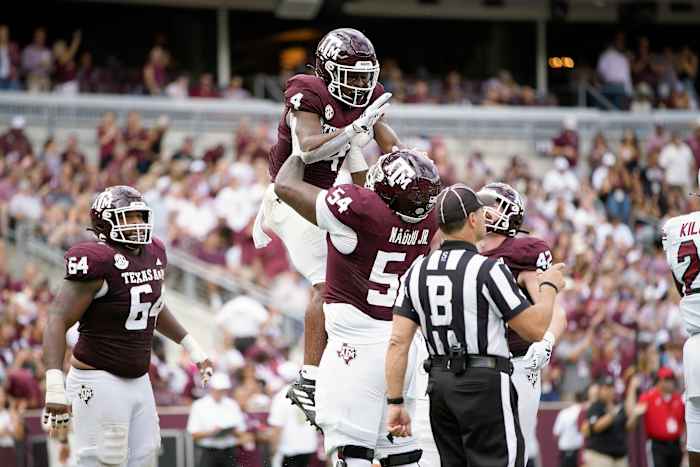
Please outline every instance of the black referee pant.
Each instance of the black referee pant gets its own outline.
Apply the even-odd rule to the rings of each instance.
[[[199,461],[196,465],[199,467],[232,467],[236,465],[236,451],[235,447],[223,448],[224,449],[201,447],[198,448],[199,452]]]
[[[510,380],[510,376],[495,369],[470,367],[460,375],[456,375],[450,370],[433,367],[430,372],[429,387],[428,391],[430,400],[430,421],[434,437],[441,461],[441,467],[524,467],[526,461],[524,457],[524,442],[518,419],[516,390]]]
[[[679,440],[671,441],[661,441],[653,439],[649,441],[653,465],[649,467],[680,467],[682,461],[683,455]]]

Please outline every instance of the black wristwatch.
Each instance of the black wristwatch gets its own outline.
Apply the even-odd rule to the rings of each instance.
[[[387,398],[387,404],[390,405],[402,405],[404,402],[404,398],[402,397],[398,397],[394,398]]]

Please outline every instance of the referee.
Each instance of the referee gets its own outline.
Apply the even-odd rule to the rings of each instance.
[[[394,311],[393,328],[386,361],[388,407],[387,428],[395,436],[410,435],[410,419],[403,405],[404,380],[409,350],[417,327],[421,327],[430,357],[424,365],[429,373],[430,422],[443,467],[484,466],[525,467],[524,444],[518,420],[517,395],[510,378],[512,367],[505,332],[505,323],[531,342],[540,341],[549,326],[556,294],[564,286],[561,263],[538,276],[542,301],[532,306],[521,292],[509,269],[499,261],[479,255],[475,245],[486,234],[483,203],[472,190],[462,183],[445,189],[438,198],[436,210],[444,241],[438,250],[416,260],[404,276]]]

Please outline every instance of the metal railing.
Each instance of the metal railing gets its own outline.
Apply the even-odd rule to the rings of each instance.
[[[270,291],[250,281],[236,277],[228,271],[200,260],[186,252],[172,247],[168,251],[168,271],[167,280],[169,285],[189,299],[203,304],[206,308],[210,307],[210,294],[212,285],[216,287],[216,292],[224,303],[233,297],[243,294],[250,296],[266,306],[270,305]],[[9,239],[20,252],[27,257],[34,258],[56,268],[63,268],[63,252],[60,248],[47,244],[45,240],[35,234],[35,226],[27,223],[17,223],[10,232]],[[288,323],[283,323],[283,329],[290,331],[298,328],[299,318],[288,313],[282,308],[280,312],[284,315],[285,321],[293,321]]]
[[[574,116],[577,120],[580,134],[584,138],[603,130],[613,135],[627,128],[633,128],[643,139],[658,121],[673,129],[687,130],[689,123],[698,117],[698,112],[661,110],[642,114],[581,108],[478,107],[455,105],[416,105],[394,104],[389,113],[391,124],[401,135],[447,136],[461,138],[492,138],[523,139],[536,141],[551,137],[558,132],[565,117]],[[100,116],[106,111],[114,111],[121,117],[131,110],[140,112],[146,122],[155,121],[159,115],[168,115],[173,128],[191,133],[229,131],[236,128],[242,119],[275,121],[280,117],[281,103],[257,99],[243,100],[200,99],[177,100],[140,96],[84,95],[69,97],[51,94],[0,93],[0,125],[9,123],[13,115],[24,114],[29,126],[40,126],[53,130],[59,128],[70,129],[89,128],[94,129]]]

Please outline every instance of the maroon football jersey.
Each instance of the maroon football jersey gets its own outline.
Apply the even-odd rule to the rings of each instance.
[[[287,114],[291,109],[318,114],[321,121],[322,132],[326,134],[349,125],[362,115],[364,108],[349,107],[333,97],[328,90],[326,84],[323,79],[310,75],[296,75],[288,80],[285,92],[285,108],[278,127],[278,141],[271,149],[268,157],[270,174],[273,182],[279,170],[291,153],[292,149],[291,131],[287,121]],[[339,158],[332,161],[323,161],[307,165],[304,174],[304,181],[324,189],[330,188],[335,181],[339,169],[342,165],[344,158]],[[371,103],[384,93],[384,87],[378,82],[373,92],[370,102]]]
[[[80,334],[72,355],[82,362],[120,377],[133,378],[140,377],[148,371],[151,351],[151,343],[157,317],[163,303],[161,295],[167,259],[165,248],[161,241],[154,238],[151,244],[142,246],[139,255],[123,247],[96,241],[86,242],[75,245],[65,254],[66,270],[65,280],[82,281],[103,279],[103,286],[81,318],[78,330]]]
[[[437,222],[433,213],[418,223],[405,223],[374,191],[355,185],[350,184],[334,187],[327,192],[321,192],[317,201],[317,220],[319,227],[327,231],[328,252],[326,275],[326,303],[348,303],[376,320],[392,320],[392,311],[397,295],[401,277],[417,257],[429,251],[430,243],[437,229]]]
[[[497,247],[488,251],[481,252],[482,256],[502,258],[506,265],[509,267],[517,281],[521,271],[530,271],[545,270],[552,266],[552,255],[549,247],[543,240],[530,236],[523,237],[508,237]],[[524,355],[529,347],[530,343],[521,337],[513,330],[509,328],[507,334],[510,351],[516,357]],[[531,303],[532,299],[526,289],[521,288]]]

